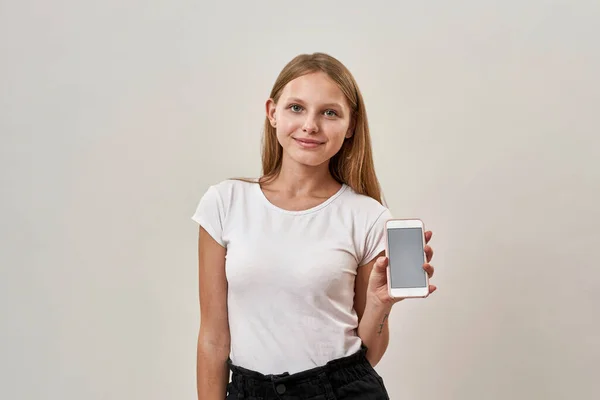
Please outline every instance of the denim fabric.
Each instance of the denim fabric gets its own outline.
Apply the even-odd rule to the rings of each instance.
[[[229,367],[232,372],[232,378],[227,388],[228,394],[226,400],[386,400],[390,400],[382,378],[373,368],[366,358],[366,348],[363,348],[353,355],[329,362],[324,366],[292,374],[286,373],[275,375],[266,375],[234,365],[229,359]]]

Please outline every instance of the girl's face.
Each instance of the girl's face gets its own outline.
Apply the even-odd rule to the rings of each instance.
[[[291,162],[306,166],[314,167],[326,164],[341,148],[345,139],[351,137],[352,133],[351,120],[351,110],[344,95],[335,82],[322,72],[315,72],[297,78],[289,82],[284,88],[277,104],[270,99],[267,103],[267,115],[271,123],[276,129],[278,140],[283,149],[283,163]]]

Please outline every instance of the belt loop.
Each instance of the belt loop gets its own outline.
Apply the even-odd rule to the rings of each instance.
[[[321,382],[325,390],[325,400],[335,400],[335,397],[331,383],[328,377],[326,371],[322,372],[318,375]]]

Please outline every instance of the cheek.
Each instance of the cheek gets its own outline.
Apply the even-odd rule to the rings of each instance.
[[[290,121],[278,121],[276,129],[276,133],[277,137],[280,142],[289,140],[289,138],[296,130],[293,125],[288,122]]]
[[[349,124],[345,122],[337,121],[336,123],[332,123],[328,128],[329,136],[333,142],[342,144],[348,131]]]
[[[277,126],[276,128],[278,135],[284,135],[292,133],[297,130],[302,128],[302,124],[299,118],[295,118],[286,116],[284,117],[280,117],[277,121]]]
[[[346,135],[349,127],[349,121],[329,120],[323,119],[325,120],[320,121],[320,126],[321,132],[325,134],[331,143],[337,145],[341,146],[344,141]],[[286,115],[287,116],[278,118],[276,128],[277,136],[280,140],[284,140],[293,134],[302,130],[304,126],[304,120],[302,116]]]

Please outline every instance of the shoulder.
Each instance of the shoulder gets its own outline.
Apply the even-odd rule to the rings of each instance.
[[[226,246],[227,240],[225,236],[227,231],[227,226],[233,216],[235,218],[235,210],[240,210],[252,195],[251,189],[257,185],[250,180],[247,181],[234,179],[229,179],[211,184],[201,197],[193,214],[192,219],[204,227],[207,232],[222,246]]]
[[[257,184],[255,180],[249,179],[245,180],[239,179],[228,179],[212,184],[208,189],[206,193],[209,194],[211,191],[214,196],[218,196],[223,201],[227,203],[251,191]]]
[[[257,180],[249,178],[247,179],[237,179],[231,178],[233,179],[226,179],[212,184],[211,187],[215,188],[216,190],[225,192],[233,190],[238,190],[236,191],[244,190],[257,184]]]
[[[237,203],[242,203],[249,198],[252,189],[256,184],[251,180],[227,179],[222,181],[211,184],[202,195],[199,201],[196,212],[198,213],[203,212],[217,212],[222,216],[226,215],[233,205]]]
[[[392,214],[389,209],[378,201],[366,195],[359,194],[349,187],[345,190],[342,206],[350,212],[352,221],[352,233],[357,251],[356,256],[359,265],[364,265],[370,262],[379,254],[385,250],[385,222],[392,218]]]
[[[368,225],[369,221],[373,225],[377,220],[384,219],[386,220],[391,218],[391,212],[387,207],[375,199],[366,195],[360,194],[355,191],[351,187],[347,186],[343,194],[343,205],[352,211],[353,217],[364,220]]]

